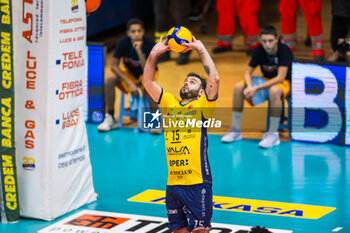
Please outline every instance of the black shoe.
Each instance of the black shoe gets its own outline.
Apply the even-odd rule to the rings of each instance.
[[[310,47],[311,45],[311,38],[308,36],[304,43],[306,47],[307,46]]]
[[[185,53],[180,53],[180,56],[178,58],[176,63],[179,65],[183,65],[188,63],[189,61],[189,56],[191,51],[189,51]]]
[[[314,55],[314,60],[317,61],[324,61],[324,56],[322,55]]]
[[[170,52],[168,51],[158,56],[157,63],[161,63],[167,61],[171,60],[170,59]]]
[[[223,53],[225,52],[232,51],[232,47],[230,46],[231,47],[219,46],[212,49],[212,51],[213,54]]]

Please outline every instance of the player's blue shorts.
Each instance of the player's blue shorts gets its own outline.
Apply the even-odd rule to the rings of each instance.
[[[248,100],[248,103],[250,103],[250,105],[255,106],[260,104],[268,100],[269,100],[269,88],[265,88],[260,90],[255,93],[254,97]],[[274,85],[275,86],[277,86],[281,88],[283,92],[283,98],[290,95],[291,85],[290,81],[288,80],[284,80],[283,83],[279,83]],[[264,83],[269,80],[268,78],[256,76],[252,76],[252,81],[251,79],[252,85],[252,87],[258,86]],[[243,79],[239,82],[245,83],[245,80]]]
[[[269,100],[269,90],[267,87],[266,89],[262,89],[256,92],[254,96],[251,100],[253,106],[259,105],[260,104],[268,100]],[[252,87],[258,86],[266,82],[266,80],[265,79],[258,76],[252,76]]]
[[[191,185],[167,186],[166,193],[166,209],[168,217],[169,223],[169,228],[173,230],[177,230],[187,226],[187,230],[191,232],[196,229],[211,229],[211,221],[213,209],[212,203],[213,199],[212,192],[212,184],[203,183],[201,184]]]

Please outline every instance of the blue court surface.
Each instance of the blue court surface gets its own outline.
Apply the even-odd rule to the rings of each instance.
[[[276,229],[287,230],[297,233],[322,233],[331,232],[350,233],[350,148],[341,146],[322,144],[314,144],[294,142],[283,142],[277,147],[263,150],[258,148],[258,140],[248,139],[230,144],[221,144],[219,135],[209,135],[209,158],[213,175],[214,209],[212,222],[217,223],[250,226],[258,225]],[[137,133],[131,128],[124,128],[106,133],[98,133],[95,125],[87,123],[91,160],[95,190],[98,194],[98,200],[51,222],[27,219],[22,219],[16,224],[0,224],[0,233],[18,233],[35,232],[82,210],[94,210],[166,218],[164,199],[158,197],[166,188],[167,168],[163,135],[153,135],[145,133]],[[211,232],[232,232],[214,230]],[[166,231],[144,231],[146,232],[164,232]]]

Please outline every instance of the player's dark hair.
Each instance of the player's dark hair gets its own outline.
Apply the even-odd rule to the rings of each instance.
[[[189,76],[195,77],[199,79],[200,79],[201,83],[201,87],[204,91],[206,89],[207,81],[207,79],[203,77],[196,73],[192,72],[191,71],[188,75],[187,73],[187,77],[191,77]]]
[[[142,20],[138,18],[133,18],[129,20],[126,25],[127,30],[129,30],[131,25],[137,24],[142,26],[141,27],[144,29],[144,24]]]
[[[267,25],[263,27],[260,30],[260,36],[263,35],[274,35],[277,39],[277,32],[274,26],[270,25]]]

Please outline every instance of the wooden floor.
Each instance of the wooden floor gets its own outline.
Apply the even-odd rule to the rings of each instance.
[[[206,16],[206,19],[208,32],[204,34],[201,31],[200,22],[193,22],[190,29],[197,39],[201,40],[210,52],[218,70],[220,77],[220,82],[219,97],[217,107],[222,108],[232,108],[233,87],[236,83],[243,78],[243,74],[250,59],[246,54],[241,31],[237,22],[235,37],[233,41],[233,51],[222,54],[211,54],[212,48],[216,46],[216,12],[213,7]],[[205,72],[202,66],[197,53],[192,51],[189,64],[180,66],[176,65],[176,59],[180,53],[171,52],[171,61],[159,64],[159,84],[166,90],[179,97],[179,90],[186,76],[190,72],[195,72],[205,76]],[[245,128],[256,129],[254,133],[248,132],[243,133],[243,137],[260,138],[265,128],[266,120],[266,111],[259,111],[259,116],[253,111],[247,111],[243,113],[242,127]],[[270,24],[275,26],[280,35],[280,16],[278,12],[278,1],[272,0],[261,0],[261,9],[258,17],[259,25],[261,26]],[[307,29],[306,22],[300,8],[297,17],[297,46],[294,56],[298,58],[312,59],[312,49],[304,45]],[[330,1],[323,0],[322,18],[325,41],[325,46],[326,58],[331,52],[329,39],[330,37],[331,15]],[[147,30],[146,35],[153,37],[153,32],[152,25],[146,25]],[[116,36],[109,38],[105,38],[106,41],[115,41],[116,38],[124,34],[124,31]],[[280,137],[284,140],[288,140],[288,133],[283,133]],[[227,114],[225,124],[230,124],[231,115]],[[119,103],[119,94],[117,94],[116,105],[116,109],[118,109]],[[108,55],[109,62],[113,54],[113,49]],[[256,74],[260,75],[260,70],[256,68]],[[262,104],[260,107],[265,108],[267,104]],[[108,65],[105,72],[110,72]]]

